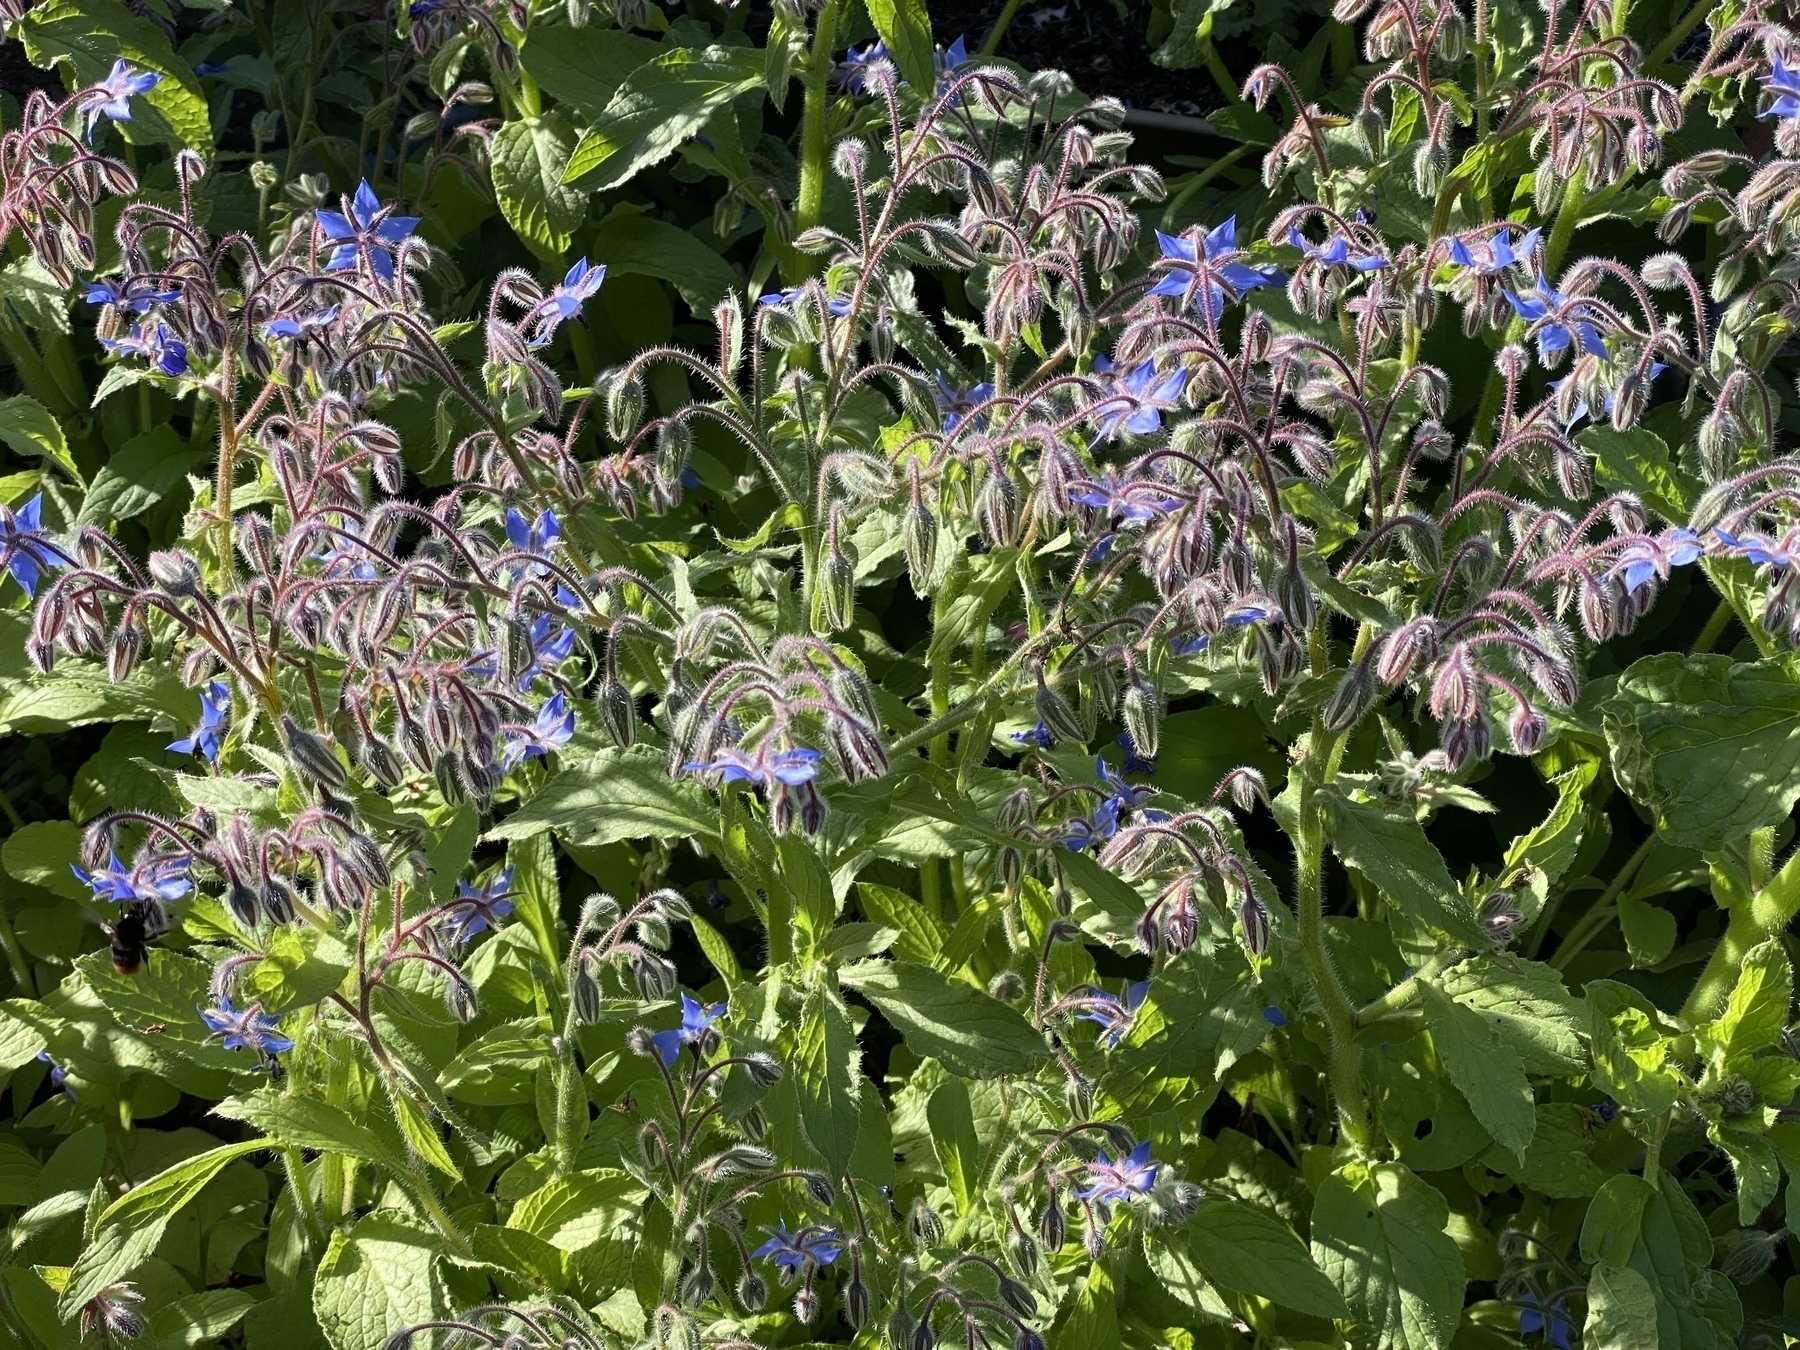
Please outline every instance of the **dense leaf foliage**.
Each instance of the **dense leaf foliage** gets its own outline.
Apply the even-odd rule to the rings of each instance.
[[[1791,454],[1800,168],[1800,39],[1767,3],[1345,1],[1305,54],[1252,69],[1216,124],[1241,144],[1166,184],[1134,150],[1123,105],[935,35],[923,0],[659,8],[631,0],[0,1],[7,34],[54,77],[3,109],[0,550],[0,730],[8,740],[0,1057],[14,1110],[0,1137],[0,1338],[52,1350],[86,1341],[257,1350],[865,1345],[1053,1347],[1708,1348],[1794,1340],[1800,1047],[1790,1030],[1800,780],[1800,461]],[[1158,39],[1219,71],[1212,7],[1174,3]]]

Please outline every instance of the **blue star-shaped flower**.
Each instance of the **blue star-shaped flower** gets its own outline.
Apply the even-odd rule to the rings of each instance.
[[[1641,587],[1658,578],[1666,580],[1672,567],[1691,564],[1702,556],[1703,550],[1699,537],[1694,530],[1681,527],[1666,529],[1659,537],[1640,537],[1629,542],[1621,551],[1609,574],[1621,576],[1627,591],[1635,594]]]
[[[949,46],[934,53],[934,64],[938,87],[941,91],[966,67],[973,62],[967,50],[965,35],[959,35]]]
[[[1040,719],[1030,728],[1024,731],[1011,733],[1009,739],[1022,745],[1029,745],[1041,749],[1049,749],[1053,743],[1053,736],[1046,723]]]
[[[1449,250],[1451,263],[1460,268],[1470,269],[1480,276],[1489,277],[1499,275],[1515,265],[1528,265],[1539,245],[1541,233],[1537,227],[1522,233],[1516,244],[1512,242],[1510,229],[1503,227],[1488,242],[1477,241],[1473,249],[1460,237],[1451,239]]]
[[[1149,981],[1145,980],[1127,984],[1122,998],[1097,991],[1083,1000],[1083,1008],[1075,1014],[1078,1020],[1088,1020],[1100,1025],[1102,1029],[1097,1041],[1109,1048],[1116,1047],[1128,1029],[1147,995]]]
[[[509,541],[515,550],[548,556],[560,542],[561,534],[559,521],[550,510],[545,509],[534,524],[514,508],[508,508],[504,521],[504,527]]]
[[[1800,540],[1793,532],[1780,541],[1757,535],[1738,536],[1721,529],[1715,529],[1712,534],[1729,549],[1737,552],[1757,566],[1768,566],[1777,570],[1800,566]]]
[[[996,390],[992,382],[980,382],[965,388],[959,388],[950,384],[941,372],[936,377],[938,389],[934,397],[941,415],[944,433],[948,435],[966,420],[973,417],[973,424],[978,430],[986,425],[986,413],[976,413],[975,409],[994,398]]]
[[[771,1260],[779,1269],[797,1273],[809,1264],[820,1267],[832,1264],[841,1255],[842,1245],[838,1230],[820,1225],[808,1225],[793,1233],[786,1228],[785,1220],[780,1220],[777,1230],[764,1229],[772,1235],[752,1253],[753,1259]]]
[[[1540,273],[1535,289],[1519,294],[1503,289],[1502,293],[1518,317],[1537,328],[1537,343],[1540,361],[1546,361],[1553,354],[1578,344],[1582,352],[1605,359],[1609,354],[1600,333],[1591,321],[1578,315],[1567,318],[1561,317],[1570,305],[1569,299],[1552,288]]]
[[[1385,268],[1389,260],[1377,253],[1355,252],[1347,235],[1341,230],[1332,233],[1323,245],[1313,246],[1296,228],[1290,228],[1287,238],[1289,245],[1301,251],[1307,260],[1327,266],[1347,267],[1358,274]]]
[[[750,753],[732,746],[719,750],[712,761],[687,763],[683,767],[686,772],[715,775],[718,782],[754,782],[766,790],[772,790],[779,784],[795,787],[815,780],[823,752],[805,747],[772,750],[766,743]]]
[[[1268,619],[1272,611],[1266,606],[1251,602],[1240,602],[1227,610],[1222,623],[1226,629],[1236,628]],[[1171,651],[1175,656],[1185,656],[1195,654],[1206,649],[1210,643],[1210,635],[1202,633],[1172,644]]]
[[[1096,1161],[1088,1165],[1089,1189],[1076,1192],[1077,1199],[1096,1201],[1103,1204],[1129,1202],[1135,1197],[1148,1194],[1154,1184],[1159,1165],[1150,1160],[1150,1143],[1144,1142],[1136,1146],[1126,1158],[1115,1162],[1103,1151]]]
[[[1188,304],[1195,304],[1204,296],[1207,315],[1216,322],[1222,313],[1228,287],[1235,299],[1254,289],[1283,282],[1282,272],[1272,266],[1253,266],[1240,260],[1248,255],[1235,242],[1235,216],[1210,231],[1197,226],[1176,237],[1157,230],[1160,257],[1155,265],[1163,274],[1146,294],[1179,298]]]
[[[222,735],[229,722],[231,704],[229,687],[223,680],[212,680],[201,693],[201,721],[190,735],[169,744],[166,748],[171,752],[181,754],[198,754],[209,761],[216,763],[221,750]]]
[[[517,685],[520,690],[528,690],[538,676],[552,671],[572,654],[577,636],[572,628],[556,621],[548,613],[537,617],[530,626],[531,661],[518,677]]]
[[[1099,439],[1113,439],[1121,429],[1137,435],[1150,435],[1160,428],[1162,411],[1176,409],[1189,378],[1188,368],[1180,367],[1159,379],[1153,360],[1146,360],[1122,378],[1115,376],[1111,391],[1087,410],[1100,418]],[[1112,373],[1112,364],[1101,357],[1095,368],[1104,374]]]
[[[575,727],[575,712],[567,706],[566,697],[560,690],[540,708],[532,727],[516,729],[503,754],[502,769],[509,771],[529,759],[547,756],[572,740]]]
[[[71,864],[71,870],[78,880],[92,888],[95,899],[115,903],[144,903],[157,904],[175,900],[187,895],[193,886],[187,875],[190,861],[186,856],[151,856],[126,869],[115,853],[111,854],[108,866],[90,872]]]
[[[762,308],[790,308],[807,294],[807,287],[794,287],[767,293],[758,297],[757,305]],[[828,297],[825,302],[828,313],[835,317],[847,317],[851,311],[851,303],[848,299]]]
[[[1784,120],[1800,116],[1800,72],[1786,67],[1779,53],[1773,55],[1771,72],[1763,81],[1765,88],[1776,96],[1769,105],[1757,115],[1761,118],[1772,118]]]
[[[713,1025],[726,1011],[726,1003],[703,1005],[683,992],[680,997],[682,1012],[680,1025],[676,1028],[655,1033],[650,1039],[665,1067],[672,1067],[682,1047],[701,1045],[712,1032]]]
[[[555,286],[534,310],[536,330],[530,344],[534,348],[546,345],[562,323],[578,316],[585,301],[597,294],[606,274],[606,265],[589,266],[587,258],[583,256],[569,268],[562,282]]]
[[[13,577],[28,597],[35,597],[35,589],[44,571],[65,565],[67,558],[51,541],[41,522],[42,494],[37,493],[15,511],[0,503],[0,570]]]
[[[395,275],[393,250],[416,230],[421,218],[393,216],[382,205],[365,179],[361,181],[353,199],[346,201],[344,212],[318,211],[315,217],[326,237],[334,246],[325,265],[325,272],[353,270],[365,256],[378,278],[391,282]]]
[[[1552,1299],[1546,1306],[1534,1292],[1527,1292],[1521,1297],[1520,1338],[1538,1334],[1549,1344],[1561,1350],[1571,1350],[1573,1326],[1560,1299]]]
[[[1279,1028],[1288,1025],[1290,1019],[1280,1007],[1270,1006],[1264,1008],[1262,1016],[1273,1027]]]
[[[279,1033],[280,1017],[262,1014],[262,1004],[254,1003],[242,1010],[235,1009],[229,998],[221,997],[216,1008],[202,1009],[200,1015],[210,1031],[209,1040],[218,1039],[226,1050],[249,1049],[265,1057],[292,1050],[295,1041]]]
[[[265,337],[272,339],[296,339],[330,326],[340,314],[341,306],[332,305],[307,314],[279,315],[264,326]]]
[[[86,114],[87,122],[85,136],[91,142],[98,120],[103,117],[116,122],[131,122],[130,98],[149,92],[160,83],[162,75],[151,71],[137,71],[122,58],[116,60],[106,79],[80,97],[76,105],[78,111]]]
[[[1180,504],[1179,498],[1168,496],[1160,484],[1142,480],[1121,480],[1115,471],[1109,468],[1093,479],[1079,480],[1068,494],[1071,502],[1105,511],[1116,520],[1146,522],[1172,510]],[[1186,370],[1176,371],[1185,385]],[[1159,424],[1161,415],[1153,413]]]
[[[839,88],[858,94],[866,93],[867,77],[871,67],[878,61],[888,61],[890,57],[883,41],[878,40],[859,49],[848,48],[838,73]]]
[[[100,343],[114,353],[141,357],[160,373],[172,377],[180,376],[188,372],[187,350],[184,343],[165,325],[159,323],[153,326],[138,324],[123,338],[99,338]]]
[[[504,868],[479,887],[459,878],[457,894],[449,906],[444,925],[447,936],[459,943],[467,941],[482,931],[497,930],[503,920],[514,911],[513,868]]]
[[[84,284],[83,299],[87,304],[99,306],[109,305],[141,314],[147,313],[153,305],[172,303],[180,298],[180,289],[158,289],[148,284],[130,281],[118,281],[102,278]]]

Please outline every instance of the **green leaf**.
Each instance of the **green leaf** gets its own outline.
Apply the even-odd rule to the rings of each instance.
[[[167,422],[128,440],[97,473],[77,515],[77,525],[93,524],[105,528],[110,522],[132,518],[148,510],[185,483],[188,473],[211,459],[211,450],[192,448]]]
[[[981,1158],[980,1144],[967,1085],[960,1078],[948,1077],[932,1093],[927,1103],[926,1114],[933,1149],[944,1171],[947,1183],[961,1216],[972,1213],[979,1200]]]
[[[243,981],[247,997],[262,1003],[266,1012],[281,1013],[303,1006],[311,1007],[338,987],[354,963],[354,956],[343,943],[312,928],[285,926],[273,930],[265,947],[264,957]]]
[[[1573,1102],[1550,1102],[1537,1105],[1537,1126],[1522,1163],[1496,1145],[1481,1160],[1493,1170],[1513,1177],[1521,1187],[1557,1199],[1590,1198],[1607,1180],[1607,1172],[1593,1158],[1590,1120]]]
[[[725,937],[709,922],[697,915],[692,915],[687,923],[703,953],[725,983],[731,987],[743,981],[744,976],[734,951]]]
[[[17,453],[26,457],[47,459],[65,471],[76,484],[84,482],[68,448],[62,427],[55,417],[36,400],[25,394],[0,400],[0,441]]]
[[[388,1095],[402,1135],[408,1146],[420,1159],[441,1172],[454,1178],[461,1176],[461,1169],[450,1155],[428,1114],[407,1092],[396,1087]]]
[[[449,1096],[472,1104],[494,1106],[532,1102],[536,1072],[549,1061],[550,1026],[547,1018],[534,1017],[507,1022],[488,1029],[455,1057],[442,1073],[439,1084]]]
[[[1456,1329],[1464,1299],[1465,1269],[1460,1251],[1445,1231],[1450,1212],[1442,1195],[1400,1163],[1352,1164],[1327,1177],[1318,1189],[1311,1224],[1313,1258],[1337,1288],[1369,1344],[1380,1350],[1444,1350]]]
[[[1653,967],[1668,957],[1673,950],[1678,936],[1677,922],[1673,914],[1654,903],[1623,894],[1617,902],[1620,927],[1633,966],[1638,968]]]
[[[1058,1350],[1118,1350],[1121,1344],[1115,1288],[1107,1267],[1095,1262],[1080,1283],[1072,1286],[1059,1311],[1050,1336],[1050,1343]]]
[[[1360,871],[1410,921],[1469,946],[1479,947],[1484,941],[1467,902],[1461,897],[1442,858],[1410,811],[1390,810],[1353,801],[1333,790],[1319,794],[1332,827],[1332,842],[1344,862]]]
[[[1793,995],[1793,972],[1784,948],[1778,940],[1768,940],[1746,952],[1739,964],[1736,980],[1724,1010],[1714,1022],[1697,1030],[1696,1039],[1720,1067],[1739,1056],[1747,1056],[1780,1041]]]
[[[1631,491],[1668,523],[1685,526],[1703,486],[1681,471],[1662,438],[1640,427],[1622,433],[1608,426],[1587,428],[1574,439],[1593,457],[1600,483],[1610,490]]]
[[[1738,1135],[1726,1135],[1720,1142],[1720,1146],[1730,1159],[1736,1184],[1738,1222],[1748,1228],[1776,1196],[1780,1186],[1781,1170],[1778,1157],[1774,1149],[1763,1139]]]
[[[350,1232],[335,1231],[315,1274],[312,1307],[333,1350],[381,1350],[393,1333],[409,1325],[445,1316],[451,1311],[438,1266],[439,1239],[390,1214],[376,1214],[362,1218]]]
[[[1192,1250],[1193,1244],[1188,1235],[1179,1229],[1165,1227],[1153,1233],[1144,1233],[1142,1245],[1147,1265],[1165,1292],[1203,1320],[1219,1322],[1234,1322],[1238,1320],[1237,1312],[1211,1283]]]
[[[836,995],[823,985],[808,994],[796,1029],[791,1063],[799,1095],[801,1124],[808,1141],[826,1161],[831,1177],[842,1175],[855,1151],[860,1119],[860,1050],[846,1011]]]
[[[1646,1115],[1658,1115],[1672,1106],[1682,1085],[1680,1075],[1667,1065],[1672,1042],[1662,1031],[1653,1009],[1638,991],[1615,981],[1597,980],[1586,985],[1594,1084],[1628,1110]]]
[[[1422,987],[1424,1008],[1434,1045],[1449,1077],[1468,1102],[1477,1119],[1496,1142],[1522,1158],[1536,1128],[1535,1100],[1520,1058],[1479,1015],[1428,984]]]
[[[924,98],[936,85],[935,56],[930,20],[924,0],[867,0],[867,10],[877,32],[906,82]]]
[[[189,1062],[227,1073],[252,1072],[258,1063],[251,1052],[227,1050],[216,1041],[209,1041],[207,1028],[196,1013],[198,1008],[212,1005],[210,993],[211,964],[163,947],[152,946],[141,969],[129,976],[115,971],[107,951],[88,952],[74,963],[81,980],[102,1003],[114,1022],[162,1050]]]
[[[557,1178],[518,1202],[507,1220],[507,1226],[533,1234],[563,1251],[578,1252],[609,1236],[632,1230],[640,1214],[645,1191],[629,1174],[613,1169],[592,1169]]]
[[[1132,886],[1086,853],[1069,850],[1060,859],[1067,882],[1087,903],[1075,906],[1074,916],[1089,935],[1108,942],[1135,941],[1135,928],[1144,911],[1145,901]]]
[[[802,939],[801,952],[812,953],[829,933],[836,918],[836,905],[831,878],[817,852],[804,837],[791,832],[776,841],[776,852],[779,863],[779,883],[788,890],[788,910]]]
[[[1527,1074],[1565,1076],[1581,1072],[1588,1064],[1579,1039],[1584,1027],[1580,1006],[1564,987],[1559,973],[1551,966],[1518,958],[1475,957],[1458,964],[1441,979],[1442,990],[1462,1005],[1479,1014],[1492,1033],[1516,1054]]]
[[[1258,1209],[1234,1200],[1204,1201],[1190,1223],[1189,1247],[1210,1279],[1225,1288],[1267,1299],[1318,1318],[1345,1318],[1348,1312],[1338,1291],[1315,1262],[1307,1248],[1286,1224]]]
[[[1028,1072],[1048,1053],[1043,1038],[1017,1010],[966,984],[952,981],[929,967],[906,961],[860,963],[840,970],[840,982],[872,1002],[901,1033],[909,1047],[921,1056],[936,1059],[951,1071],[973,1079]]]
[[[1587,1288],[1587,1315],[1581,1338],[1582,1350],[1641,1350],[1658,1344],[1658,1317],[1655,1297],[1647,1280],[1634,1268],[1598,1264],[1591,1272]]]
[[[682,142],[699,132],[716,110],[764,82],[764,55],[755,49],[713,46],[702,49],[676,48],[636,69],[610,100],[575,149],[563,180],[591,192],[611,190],[672,153]]]
[[[136,17],[118,0],[50,0],[33,8],[13,31],[23,40],[29,58],[38,65],[67,64],[72,87],[98,84],[107,77],[115,60],[122,58],[138,69],[158,72],[163,78],[149,93],[131,98],[132,121],[118,124],[126,139],[135,143],[162,142],[184,145],[209,156],[213,147],[207,101],[189,64],[177,56],[162,28],[147,18]]]
[[[1584,1261],[1625,1265],[1638,1241],[1644,1209],[1656,1192],[1655,1186],[1636,1174],[1624,1173],[1609,1179],[1595,1195],[1584,1216],[1580,1233],[1580,1252]]]
[[[943,925],[927,911],[919,900],[896,889],[869,882],[858,882],[857,887],[860,908],[868,917],[899,932],[894,951],[901,959],[923,964],[933,964],[941,952],[946,936]]]
[[[407,1172],[407,1158],[397,1142],[390,1142],[369,1126],[354,1119],[344,1109],[313,1097],[285,1093],[275,1088],[265,1088],[244,1096],[229,1098],[214,1107],[214,1114],[248,1123],[283,1145],[350,1157],[380,1164],[401,1173]]]
[[[1620,678],[1614,695],[1600,705],[1615,776],[1632,798],[1654,812],[1660,836],[1671,845],[1705,850],[1743,842],[1755,830],[1784,820],[1800,797],[1800,676],[1793,658],[1734,664],[1727,655],[1666,653],[1637,660]]]
[[[599,116],[632,72],[658,56],[663,49],[656,41],[592,23],[581,28],[539,28],[520,49],[521,63],[538,85],[555,99],[571,104],[591,120]],[[608,260],[604,253],[594,253],[596,260]]]
[[[1510,876],[1517,868],[1530,867],[1540,874],[1545,888],[1559,880],[1576,858],[1583,840],[1586,815],[1585,792],[1594,779],[1597,766],[1590,760],[1555,777],[1553,781],[1559,799],[1545,820],[1528,832],[1515,838],[1506,852],[1503,873]]]
[[[647,746],[602,749],[590,762],[562,769],[519,810],[487,833],[490,839],[523,839],[551,829],[574,845],[595,846],[642,838],[687,839],[717,845],[719,813],[710,793],[693,782],[670,779],[660,752]]]
[[[578,139],[575,127],[568,113],[554,109],[541,115],[506,122],[493,137],[490,158],[492,181],[502,212],[519,237],[538,255],[552,260],[561,259],[587,212],[587,194],[565,185],[565,174]]]
[[[70,867],[79,861],[82,835],[81,827],[69,821],[38,821],[14,830],[0,847],[0,862],[7,874],[19,881],[42,888],[67,900],[92,901],[93,891],[72,874]]]
[[[173,1166],[121,1196],[101,1213],[95,1234],[71,1270],[58,1307],[64,1320],[73,1317],[84,1304],[110,1285],[129,1277],[156,1249],[170,1220],[205,1190],[228,1164],[243,1156],[269,1147],[268,1140],[256,1139],[214,1148]]]
[[[180,1298],[158,1310],[149,1319],[149,1327],[157,1341],[165,1346],[180,1345],[192,1350],[203,1343],[223,1339],[259,1301],[255,1296],[243,1289],[207,1289]]]
[[[635,274],[653,277],[673,284],[694,313],[705,315],[739,282],[733,267],[702,239],[661,218],[621,205],[611,209],[595,234],[590,256],[605,263],[610,274]]]

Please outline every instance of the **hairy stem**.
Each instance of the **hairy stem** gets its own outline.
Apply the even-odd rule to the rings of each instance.
[[[829,110],[829,81],[840,0],[827,0],[817,19],[813,48],[803,80],[804,88],[799,189],[795,215],[795,235],[817,226],[822,216],[825,177],[828,166],[828,143],[826,121]]]

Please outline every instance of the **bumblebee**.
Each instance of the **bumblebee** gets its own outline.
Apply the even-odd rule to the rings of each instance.
[[[102,924],[110,940],[112,961],[116,972],[127,975],[135,975],[147,960],[148,943],[160,931],[147,907],[126,902],[116,923]]]

